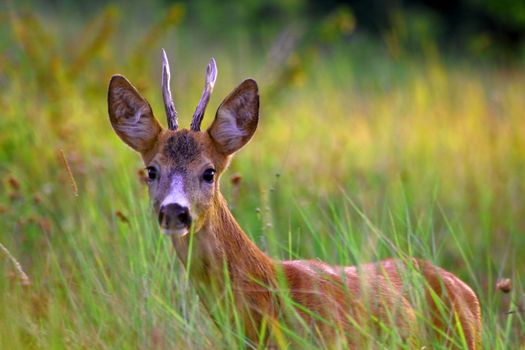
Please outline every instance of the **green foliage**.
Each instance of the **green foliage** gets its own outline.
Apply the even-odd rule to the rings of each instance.
[[[505,0],[470,0],[469,2],[474,7],[484,12],[488,16],[494,18],[497,22],[504,23],[509,26],[525,30],[525,3],[521,1]]]
[[[355,25],[351,10],[342,7],[311,26],[269,27],[256,42],[246,33],[218,38],[210,45],[195,42],[203,33],[191,19],[195,5],[175,4],[141,21],[122,6],[111,6],[72,24],[67,17],[42,16],[10,8],[0,25],[0,242],[28,275],[30,284],[24,283],[9,257],[0,249],[0,349],[53,348],[243,348],[242,324],[227,321],[236,310],[227,302],[216,326],[202,307],[168,240],[159,233],[138,173],[142,166],[138,157],[115,137],[107,118],[106,89],[111,73],[125,74],[148,98],[159,119],[164,119],[160,91],[160,47],[165,47],[172,58],[172,89],[183,127],[187,126],[202,87],[203,68],[211,55],[216,56],[220,75],[204,123],[210,123],[211,112],[241,79],[252,75],[261,86],[261,124],[254,140],[237,156],[221,184],[236,217],[253,240],[272,256],[283,258],[317,258],[335,264],[359,264],[389,257],[415,256],[428,259],[462,277],[479,295],[483,310],[485,348],[500,349],[524,347],[523,283],[525,231],[525,132],[523,123],[525,74],[522,66],[500,67],[438,55],[431,26],[416,21],[399,24],[413,29],[394,31],[384,47],[371,40],[347,40]],[[312,335],[302,338],[283,324],[278,340],[280,347],[315,348],[319,346]],[[401,348],[399,335],[388,329],[384,339],[375,339],[370,347]],[[496,289],[496,280],[508,276],[514,285],[508,295]],[[230,10],[221,7],[216,13],[202,12],[211,25]],[[255,20],[238,8],[244,26]],[[444,348],[441,342],[430,338],[426,348]],[[418,56],[405,48],[424,49]],[[251,1],[246,6],[263,6]],[[241,176],[229,182],[229,175]],[[294,308],[288,298],[285,307]],[[301,5],[289,2],[290,9]]]

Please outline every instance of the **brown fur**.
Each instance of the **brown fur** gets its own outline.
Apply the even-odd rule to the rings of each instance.
[[[250,140],[257,126],[259,102],[256,83],[251,80],[245,81],[221,104],[214,122],[208,132],[157,130],[158,123],[151,113],[144,113],[138,122],[142,129],[119,127],[124,114],[136,115],[136,109],[150,106],[127,82],[119,78],[110,84],[109,102],[110,119],[118,135],[129,145],[140,152],[146,165],[155,164],[162,174],[158,184],[149,186],[156,211],[173,173],[184,177],[184,189],[188,193],[194,224],[192,260],[188,261],[189,235],[171,238],[178,256],[185,266],[190,266],[190,277],[209,312],[218,307],[228,307],[223,295],[226,282],[224,268],[233,291],[236,309],[244,322],[247,336],[253,343],[257,342],[262,324],[277,325],[279,318],[294,323],[282,308],[281,293],[287,291],[294,302],[301,306],[296,312],[318,333],[320,339],[330,347],[340,340],[357,349],[369,340],[362,330],[373,331],[379,336],[384,330],[382,326],[394,327],[410,347],[422,346],[423,335],[417,334],[416,308],[410,293],[411,289],[419,287],[425,291],[428,306],[426,311],[435,326],[447,334],[458,333],[454,321],[457,316],[469,349],[480,348],[481,319],[478,299],[472,290],[456,276],[428,262],[415,260],[406,262],[391,259],[355,267],[333,266],[314,260],[274,261],[264,254],[245,234],[232,215],[220,192],[219,177],[229,164],[230,156]],[[200,179],[202,169],[212,165],[218,174],[211,188],[204,189]],[[444,314],[440,313],[433,297],[440,298],[446,307]],[[418,272],[422,278],[409,279],[405,276]],[[285,290],[278,290],[281,286],[279,276],[284,277]],[[311,317],[312,312],[328,322]],[[149,129],[149,137],[142,132]],[[119,116],[118,110],[127,112]],[[131,91],[121,91],[122,86]]]

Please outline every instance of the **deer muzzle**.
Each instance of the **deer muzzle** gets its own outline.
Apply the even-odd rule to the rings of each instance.
[[[175,235],[182,236],[188,233],[190,229],[192,221],[192,218],[188,207],[184,206],[174,203],[170,203],[165,205],[161,206],[158,218],[159,224],[165,234],[170,235]]]

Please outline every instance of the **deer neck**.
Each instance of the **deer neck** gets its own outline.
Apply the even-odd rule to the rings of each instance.
[[[201,229],[183,238],[173,237],[173,243],[179,258],[188,271],[193,283],[201,284],[207,288],[214,285],[222,290],[226,277],[234,288],[244,288],[248,286],[253,289],[261,285],[273,285],[275,279],[274,266],[270,258],[252,242],[241,228],[233,216],[220,192],[210,210]]]

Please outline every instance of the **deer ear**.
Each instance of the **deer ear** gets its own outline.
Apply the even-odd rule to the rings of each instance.
[[[222,103],[219,107],[214,121],[207,131],[214,141],[219,151],[224,154],[229,155],[235,152],[245,145],[252,137],[257,127],[259,114],[259,99],[257,83],[251,79],[247,79],[240,84]]]
[[[149,104],[128,81],[127,79],[120,75],[114,75],[110,81],[108,91],[108,107],[109,117],[113,128],[119,137],[127,144],[135,150],[142,153],[147,151],[152,148],[161,130],[161,126],[155,118]]]

